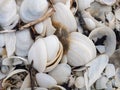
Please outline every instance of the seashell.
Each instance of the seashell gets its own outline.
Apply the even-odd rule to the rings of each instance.
[[[101,45],[97,45],[96,48],[100,53],[105,53],[105,46]]]
[[[52,22],[54,26],[58,27],[57,24],[58,22],[61,26],[59,28],[63,27],[64,25],[69,33],[70,32],[76,31],[77,27],[77,23],[76,23],[74,15],[72,13],[69,8],[62,3],[56,3],[54,6],[55,11],[56,11],[52,16]]]
[[[90,4],[95,1],[93,0],[83,0],[85,1],[81,0],[78,0],[78,10],[82,10],[81,11],[86,9],[90,7],[91,5]]]
[[[55,79],[49,75],[44,73],[37,73],[36,75],[36,79],[39,86],[42,87],[46,88],[50,88],[56,85],[57,83]]]
[[[48,71],[54,68],[60,61],[62,57],[63,51],[63,49],[58,39],[55,35],[51,35],[45,38],[40,38],[37,40],[36,41],[32,46],[29,51],[28,55],[28,59],[30,63],[33,59],[34,62],[33,65],[35,69],[36,69],[40,72],[43,72],[45,69],[46,67],[47,71]],[[52,40],[52,44],[51,42]],[[55,48],[52,48],[53,47]]]
[[[108,87],[104,90],[113,90],[112,83],[112,81],[108,81],[106,85]]]
[[[66,4],[66,2],[69,0],[53,0],[51,1],[55,4],[60,2]]]
[[[92,19],[88,18],[84,18],[85,23],[87,28],[90,30],[91,30],[95,29],[96,25],[94,21]]]
[[[67,82],[71,73],[71,68],[68,64],[62,63],[63,64],[59,64],[55,67],[57,68],[55,68],[51,71],[49,72],[49,76],[50,75],[56,80],[58,84],[62,84]],[[61,71],[62,71],[62,72],[61,73]],[[59,78],[58,79],[58,77],[59,77]]]
[[[116,69],[115,80],[115,85],[116,87],[120,87],[120,68],[118,68]]]
[[[100,78],[101,74],[107,65],[109,60],[108,56],[106,54],[102,54],[104,55],[101,55],[97,57],[92,61],[85,66],[89,66],[88,71],[88,75],[89,81],[88,85],[89,87],[94,84],[96,80]]]
[[[5,37],[5,43],[7,54],[8,58],[9,57],[13,55],[15,51],[16,39],[15,32],[11,33],[6,33],[4,39]]]
[[[16,43],[16,47],[15,54],[19,56],[23,56],[21,57],[27,56],[28,52],[30,48],[33,43],[33,42],[29,29],[24,29],[26,30],[16,32],[16,41],[17,39]]]
[[[111,77],[115,76],[115,68],[113,64],[108,64],[106,67],[105,72],[105,76],[106,74],[107,78],[113,78]]]
[[[89,35],[89,38],[93,40],[95,39],[93,38],[98,38],[99,39],[103,37],[104,35],[106,38],[107,39],[103,42],[103,46],[105,46],[105,55],[106,53],[109,57],[110,56],[115,52],[116,44],[116,38],[115,34],[112,29],[111,29],[107,27],[99,27],[101,28],[97,28],[92,31]],[[112,44],[111,42],[112,40]],[[96,41],[95,40],[95,42],[96,42]],[[99,44],[98,43],[98,45],[99,45]],[[96,44],[96,46],[97,46],[97,45]]]
[[[115,18],[119,20],[120,20],[120,9],[116,9],[115,12]]]
[[[3,48],[1,47],[5,46],[5,41],[4,34],[0,34],[0,47]]]
[[[41,23],[36,24],[34,28],[35,28],[35,29],[38,34],[42,34],[44,31],[44,25],[41,21]]]
[[[41,0],[43,1],[37,0],[36,1],[32,0],[28,1],[30,0],[24,0],[21,5],[20,10],[20,16],[23,22],[27,23],[37,19],[45,14],[48,9],[48,4],[47,0]]]
[[[67,56],[65,55],[64,54],[61,60],[61,63],[63,63],[67,64]]]
[[[18,14],[17,13],[17,8],[15,0],[6,0],[4,1],[2,0],[2,3],[0,0],[1,5],[0,6],[1,10],[0,8],[0,25],[1,25],[3,29],[11,29],[15,27],[18,22],[19,18]]]
[[[96,57],[96,51],[95,47],[93,43],[89,38],[84,35],[80,34],[82,33],[76,32],[72,32],[69,36],[70,45],[69,48],[67,55],[68,63],[73,66],[81,66],[86,64],[92,60],[92,59]],[[83,54],[84,51],[85,54]]]
[[[76,78],[75,82],[75,86],[78,88],[83,88],[85,86],[85,82],[84,77],[80,76]]]
[[[106,85],[108,81],[108,78],[104,76],[100,77],[96,82],[96,89],[106,89],[108,87]]]
[[[56,85],[51,88],[49,89],[52,90],[67,90],[63,87],[58,85]]]
[[[47,88],[37,87],[35,87],[34,90],[49,90]],[[31,90],[31,88],[26,88],[23,90]]]
[[[10,71],[9,70],[8,66],[2,65],[1,68],[1,73],[6,74]]]
[[[28,64],[28,60],[24,58],[17,56],[10,56],[10,57],[3,59],[2,64],[3,65],[11,66],[11,65],[15,66],[13,65],[23,64],[23,62],[26,66]]]
[[[116,1],[117,0],[95,0],[101,3],[102,4],[109,5],[113,5]]]

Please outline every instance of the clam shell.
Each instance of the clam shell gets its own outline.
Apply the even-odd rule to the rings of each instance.
[[[116,36],[112,29],[111,29],[107,27],[100,27],[95,29],[89,34],[89,38],[94,40],[94,38],[101,38],[101,37],[106,35],[107,37],[105,41],[104,40],[105,51],[105,55],[106,53],[109,57],[110,56],[115,52],[116,44]],[[112,40],[112,44],[111,42]]]
[[[96,80],[100,78],[101,74],[107,65],[109,60],[108,56],[106,54],[102,54],[104,55],[101,55],[97,57],[94,59],[92,60],[94,61],[92,61],[85,66],[89,66],[88,71],[88,75],[89,81],[88,85],[89,87],[94,84]]]
[[[36,1],[32,0],[28,1],[30,0],[24,0],[21,5],[20,10],[20,16],[23,22],[27,23],[31,21],[35,20],[44,15],[48,9],[48,4],[47,0],[41,0],[43,1],[37,0]]]
[[[53,70],[49,72],[49,76],[50,75],[56,80],[58,84],[62,84],[67,82],[70,76],[71,72],[71,67],[67,64],[63,64],[65,63],[61,64],[58,64]],[[59,77],[59,78],[58,79],[58,77]]]
[[[95,47],[93,43],[89,38],[84,35],[80,34],[82,33],[76,32],[72,32],[69,36],[70,46],[67,54],[68,62],[70,65],[75,66],[80,66],[84,65],[89,62],[94,58],[96,57],[96,51]],[[85,54],[83,54],[84,51]]]
[[[57,83],[55,79],[49,75],[44,73],[37,73],[36,75],[36,79],[39,86],[42,87],[46,88],[50,88],[56,85]]]
[[[62,3],[56,3],[54,6],[56,12],[52,15],[52,21],[54,26],[57,22],[58,23],[62,26],[65,26],[68,32],[71,32],[76,31],[77,27],[77,23],[76,23],[74,15],[72,13],[69,8]]]

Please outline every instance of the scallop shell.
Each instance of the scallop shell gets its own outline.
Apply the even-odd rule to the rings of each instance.
[[[42,87],[46,88],[50,88],[56,85],[57,83],[55,79],[49,75],[44,73],[37,73],[36,75],[36,79],[39,86]]]
[[[37,19],[45,14],[48,9],[48,4],[47,0],[41,0],[43,1],[37,0],[36,1],[32,0],[28,1],[30,0],[24,0],[21,5],[20,10],[20,16],[22,20],[22,21],[26,23]]]

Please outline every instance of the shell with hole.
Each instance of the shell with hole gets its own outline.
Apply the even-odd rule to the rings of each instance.
[[[86,64],[96,57],[96,50],[95,46],[91,40],[89,38],[82,34],[78,32],[72,32],[69,36],[69,40],[70,44],[69,49],[67,54],[68,64],[72,65],[73,66],[81,66]]]
[[[60,3],[56,3],[54,6],[55,11],[56,11],[52,16],[52,22],[54,26],[60,28],[64,26],[65,28],[66,26],[67,31],[70,32],[76,31],[77,27],[77,24],[74,16],[68,7],[62,3],[58,2]],[[60,24],[60,27],[58,27],[58,24]]]
[[[104,26],[105,27],[100,27],[95,29],[89,34],[89,38],[95,42],[96,44],[96,46],[104,46],[105,50],[105,52],[104,53],[108,55],[109,56],[110,56],[115,52],[116,44],[116,36],[112,29],[108,27]],[[101,38],[105,38],[103,42],[99,43],[96,42],[99,42],[99,40],[103,39]],[[98,49],[97,47],[98,51],[100,51],[99,48]]]
[[[62,84],[67,82],[68,81],[71,74],[71,68],[68,64],[62,63],[63,64],[58,64],[56,68],[55,68],[51,71],[49,72],[49,76],[50,74],[54,79],[55,77],[55,81],[56,80],[58,84]],[[58,77],[59,77],[59,78],[58,79]]]
[[[13,29],[16,25],[18,23],[19,17],[17,13],[17,6],[15,0],[3,0],[5,1],[1,0],[0,1],[0,27],[1,25],[3,29]]]
[[[15,54],[19,56],[24,57],[28,55],[28,52],[30,48],[34,41],[33,40],[30,33],[29,29],[24,29],[26,30],[16,32],[16,47]]]
[[[24,0],[21,5],[20,10],[20,17],[22,20],[22,21],[26,23],[37,19],[45,14],[48,9],[49,4],[48,4],[47,0],[41,0],[43,1],[39,0],[35,0],[37,1],[31,0]]]
[[[37,73],[36,75],[36,79],[39,86],[42,87],[47,88],[51,88],[56,85],[57,85],[57,83],[55,79],[49,75],[44,73]]]
[[[55,35],[50,35],[50,36],[43,38],[41,38],[37,39],[30,49],[28,55],[28,59],[30,63],[33,59],[33,67],[40,72],[46,71],[47,72],[51,70],[57,66],[57,65],[60,61],[62,57],[63,51],[63,47],[59,40],[58,39]]]

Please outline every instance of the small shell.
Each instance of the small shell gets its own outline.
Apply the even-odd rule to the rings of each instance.
[[[79,76],[79,77],[76,78],[75,82],[75,86],[78,88],[83,88],[85,85],[85,81],[84,77]]]
[[[42,22],[37,24],[36,24],[34,28],[35,28],[35,29],[38,34],[42,34],[44,30],[44,26]]]
[[[97,57],[92,61],[85,66],[90,66],[90,68],[88,68],[88,71],[89,83],[88,85],[89,87],[94,84],[95,81],[100,78],[101,74],[107,65],[109,60],[108,56],[104,54],[102,55],[101,55]]]
[[[56,80],[58,84],[62,84],[68,81],[69,77],[71,73],[71,67],[67,64],[63,64],[65,63],[57,65],[57,67],[53,69],[53,70],[49,72],[49,76],[50,74],[54,79],[55,77],[55,81]],[[58,77],[59,77],[59,78],[58,79]]]
[[[57,83],[55,79],[49,75],[44,73],[37,73],[36,75],[36,79],[39,86],[42,87],[46,88],[50,88],[56,85]]]
[[[95,39],[93,38],[99,38],[99,39],[104,36],[106,36],[106,39],[103,44],[104,44],[105,48],[105,55],[106,53],[109,57],[110,56],[115,52],[116,44],[116,36],[112,29],[108,27],[100,27],[95,29],[89,34],[89,38],[93,40]],[[111,42],[112,40],[112,44]]]
[[[100,77],[96,82],[96,89],[103,89],[107,88],[106,83],[107,85],[108,79],[108,78],[104,76]]]
[[[36,1],[32,0],[28,1],[30,0],[24,0],[21,5],[20,10],[20,16],[22,20],[22,21],[26,23],[37,19],[45,14],[48,9],[48,4],[47,0],[41,0],[43,1],[37,0]]]

